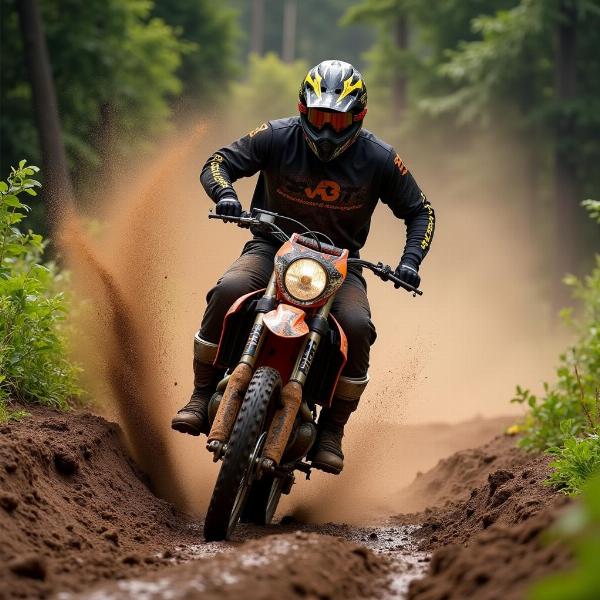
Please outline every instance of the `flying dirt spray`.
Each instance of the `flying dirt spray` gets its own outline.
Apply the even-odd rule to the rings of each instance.
[[[61,230],[60,245],[74,276],[75,289],[85,301],[77,318],[76,357],[83,361],[88,382],[101,412],[114,413],[122,425],[135,458],[150,477],[156,492],[171,500],[181,500],[182,492],[176,478],[176,471],[165,428],[169,407],[165,405],[165,393],[161,386],[161,357],[156,342],[162,338],[160,314],[169,306],[164,296],[154,295],[159,290],[149,275],[168,260],[168,252],[159,250],[160,245],[150,247],[144,244],[149,238],[144,222],[151,228],[156,226],[156,205],[168,196],[173,174],[177,172],[177,164],[187,157],[202,135],[200,128],[170,151],[149,173],[145,173],[141,185],[134,191],[127,191],[128,202],[121,204],[119,197],[112,207],[122,220],[108,217],[108,222],[114,225],[106,239],[97,242],[85,230],[81,219],[72,214],[67,217]]]
[[[431,157],[416,173],[436,209],[440,224],[432,252],[423,268],[425,296],[417,299],[371,280],[368,293],[379,337],[372,351],[371,383],[344,440],[348,466],[339,478],[315,473],[314,480],[294,493],[293,504],[283,507],[306,519],[362,520],[375,509],[385,512],[402,509],[396,503],[398,489],[411,480],[417,468],[427,468],[449,449],[440,442],[440,427],[431,427],[412,445],[402,423],[455,421],[476,415],[493,416],[510,411],[508,402],[515,383],[534,383],[549,374],[547,370],[563,341],[548,328],[541,291],[527,282],[538,252],[530,240],[520,243],[508,208],[486,193],[477,194],[475,202],[439,177],[439,157]],[[204,308],[204,295],[238,254],[248,233],[205,219],[209,204],[196,178],[208,155],[229,139],[218,129],[181,127],[192,133],[161,145],[160,155],[126,169],[137,175],[100,203],[97,215],[106,226],[98,236],[87,234],[78,218],[72,216],[64,227],[62,240],[77,293],[86,300],[77,319],[76,356],[85,368],[88,386],[100,412],[118,419],[141,466],[148,472],[158,493],[187,510],[201,515],[209,500],[216,470],[204,448],[204,438],[193,438],[170,431],[170,417],[189,397],[192,385],[192,341]],[[383,206],[376,211],[370,240],[363,252],[365,258],[394,264],[404,243],[404,228]],[[247,207],[254,181],[246,179],[235,184],[242,201]],[[465,448],[472,440],[466,427],[462,443]],[[423,464],[422,456],[429,456],[430,464]]]

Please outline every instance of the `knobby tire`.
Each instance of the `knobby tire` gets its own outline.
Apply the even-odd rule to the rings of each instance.
[[[273,397],[280,394],[282,383],[278,371],[269,367],[260,367],[255,373],[249,385],[231,434],[207,512],[204,527],[204,536],[207,542],[227,539],[233,531],[235,524],[230,528],[229,523],[235,503],[238,494],[251,457],[260,436],[264,430],[268,409]]]

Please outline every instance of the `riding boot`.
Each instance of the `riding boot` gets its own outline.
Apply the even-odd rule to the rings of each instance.
[[[313,467],[334,474],[340,473],[343,468],[344,455],[342,451],[342,440],[344,433],[344,428],[350,417],[357,407],[361,396],[369,380],[368,375],[362,378],[340,377],[331,406],[322,410],[319,416],[317,441],[309,457]]]
[[[198,331],[194,338],[194,357],[193,361],[194,379],[194,389],[189,402],[179,410],[172,420],[171,426],[174,430],[196,436],[202,433],[208,434],[209,430],[208,409],[208,404],[222,373],[220,369],[213,366],[213,362],[216,356],[218,346],[201,338]]]

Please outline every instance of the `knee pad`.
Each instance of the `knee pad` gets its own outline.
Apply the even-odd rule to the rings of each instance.
[[[349,402],[358,402],[362,395],[369,381],[368,372],[364,377],[356,378],[341,376],[338,381],[334,394],[335,398],[339,398],[341,400]]]
[[[212,365],[217,355],[218,345],[210,342],[200,337],[200,332],[198,331],[194,337],[194,359],[200,363],[205,364],[210,364]]]

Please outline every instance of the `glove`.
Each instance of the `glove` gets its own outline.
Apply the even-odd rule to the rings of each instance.
[[[239,217],[242,213],[242,207],[239,201],[233,196],[229,196],[220,200],[216,205],[216,214],[223,216]]]
[[[418,271],[419,266],[416,262],[409,259],[402,259],[394,274],[399,279],[415,288],[419,287],[421,280]],[[399,283],[394,285],[396,289],[400,287]]]

